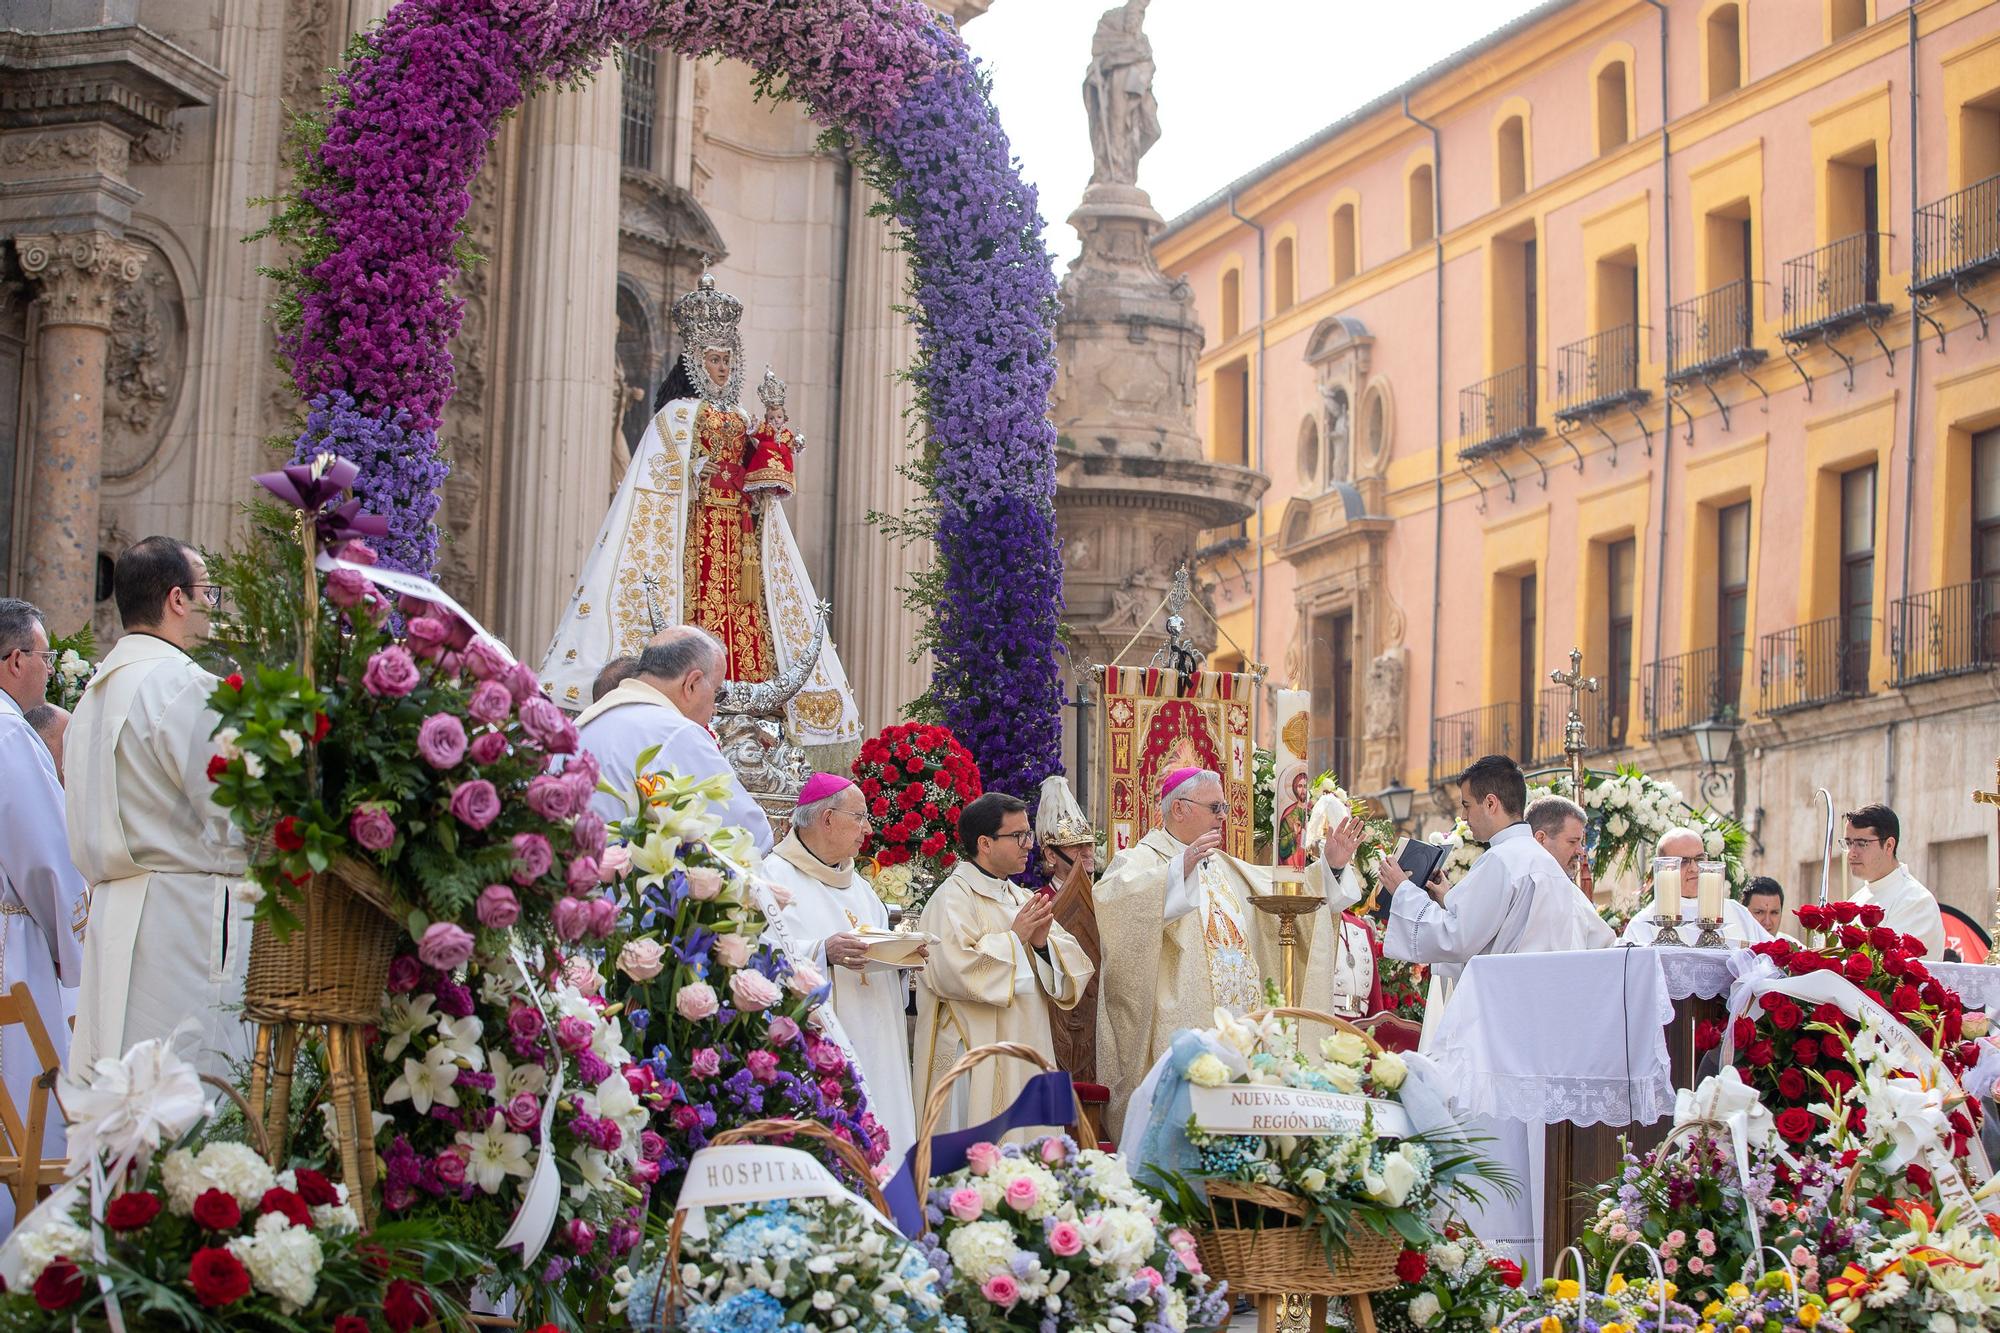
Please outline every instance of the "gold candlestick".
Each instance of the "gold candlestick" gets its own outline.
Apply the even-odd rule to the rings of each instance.
[[[1296,974],[1295,956],[1299,941],[1297,920],[1316,911],[1327,901],[1323,896],[1314,894],[1278,892],[1250,895],[1250,902],[1256,909],[1277,917],[1284,972],[1284,987],[1288,1005],[1296,1006],[1300,1003],[1301,980]]]

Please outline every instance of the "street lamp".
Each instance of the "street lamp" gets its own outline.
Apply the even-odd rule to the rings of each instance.
[[[1735,788],[1735,771],[1729,766],[1740,726],[1734,717],[1712,717],[1693,725],[1690,729],[1704,767],[1699,784],[1699,794],[1702,801],[1712,809],[1717,807],[1725,793],[1729,796],[1732,812],[1740,817]]]
[[[1399,780],[1372,798],[1382,809],[1393,826],[1400,828],[1412,815],[1415,791]]]

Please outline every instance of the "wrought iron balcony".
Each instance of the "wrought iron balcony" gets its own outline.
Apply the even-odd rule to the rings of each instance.
[[[1517,366],[1460,391],[1459,408],[1460,460],[1469,460],[1484,457],[1547,434],[1545,428],[1537,424],[1536,366],[1528,365]]]
[[[1974,581],[1911,596],[1889,604],[1893,682],[1897,687],[1992,669],[2000,663],[2000,591],[1985,581]]]
[[[1721,649],[1710,647],[1647,663],[1643,667],[1641,709],[1645,734],[1649,740],[1684,734],[1699,723],[1720,717],[1726,709],[1738,707],[1730,687],[1737,682],[1724,680]]]
[[[2000,267],[2000,175],[1995,175],[1918,209],[1914,252],[1915,276],[1912,291],[1936,291]]]
[[[1618,326],[1560,348],[1558,356],[1555,417],[1560,421],[1578,421],[1610,408],[1647,401],[1651,394],[1639,384],[1639,326],[1635,323]]]
[[[1571,695],[1567,687],[1557,686],[1540,691],[1536,715],[1536,729],[1530,761],[1536,767],[1557,763],[1565,758],[1566,732]],[[1583,725],[1583,749],[1585,754],[1595,754],[1618,748],[1622,738],[1613,732],[1622,732],[1624,720],[1611,717],[1609,697],[1600,683],[1600,691],[1583,693],[1578,696],[1578,712]]]
[[[1489,754],[1516,754],[1516,732],[1522,709],[1518,702],[1506,702],[1439,717],[1433,722],[1430,745],[1430,783],[1434,786],[1451,781],[1475,760]]]
[[[1668,312],[1668,377],[1669,383],[1709,376],[1761,362],[1768,354],[1754,347],[1752,286],[1747,280],[1737,280],[1673,305]]]
[[[1835,615],[1761,637],[1759,671],[1763,713],[1771,716],[1865,695],[1868,691],[1869,658],[1872,646],[1872,621],[1865,626]]]
[[[1830,334],[1856,322],[1876,323],[1892,309],[1880,296],[1882,232],[1865,231],[1837,240],[1783,264],[1782,337],[1789,343]]]

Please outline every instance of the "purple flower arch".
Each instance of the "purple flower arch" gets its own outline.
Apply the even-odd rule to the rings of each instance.
[[[435,565],[437,496],[447,470],[436,434],[454,383],[450,344],[462,307],[452,293],[470,187],[500,120],[539,87],[584,78],[618,45],[661,44],[690,55],[721,54],[751,64],[765,93],[802,101],[817,122],[843,133],[901,229],[911,266],[919,358],[911,373],[928,428],[916,464],[928,501],[894,526],[936,540],[938,566],[912,597],[936,663],[930,700],[977,758],[987,787],[1032,796],[1045,775],[1059,770],[1061,561],[1054,520],[1054,431],[1045,414],[1054,381],[1055,285],[1033,189],[1020,179],[981,73],[951,26],[917,0],[405,0],[351,46],[320,114],[300,121],[301,171],[271,231],[292,246],[278,312],[281,344],[307,408],[306,426],[291,443],[298,457],[332,446],[363,466],[356,493],[394,523],[385,558],[423,572]]]

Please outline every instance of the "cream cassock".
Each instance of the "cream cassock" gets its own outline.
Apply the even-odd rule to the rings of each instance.
[[[898,1163],[915,1143],[915,1132],[902,970],[874,963],[859,971],[827,964],[824,944],[829,937],[866,928],[888,929],[888,910],[848,860],[836,867],[820,861],[793,833],[778,845],[762,864],[764,877],[790,892],[791,904],[778,910],[793,956],[809,960],[832,984],[830,1007],[865,1083],[870,1109],[890,1135],[889,1161]]]
[[[1865,904],[1872,903],[1884,908],[1884,924],[1890,928],[1924,941],[1926,960],[1941,961],[1946,944],[1941,912],[1934,895],[1912,875],[1907,865],[1899,862],[1895,870],[1883,878],[1868,884],[1854,894],[1854,901]]]
[[[4,955],[0,955],[0,994],[17,984],[26,984],[59,1060],[67,1054],[70,1038],[63,997],[73,995],[81,973],[81,947],[88,907],[83,881],[72,862],[65,838],[64,795],[47,748],[26,722],[12,697],[0,691],[0,935],[4,935]],[[0,1074],[19,1114],[25,1115],[32,1083],[42,1064],[24,1028],[10,1025],[0,1036]],[[66,1151],[62,1119],[51,1099],[43,1155],[60,1159]],[[12,1194],[0,1192],[0,1236],[10,1230],[15,1219]]]
[[[206,705],[218,681],[178,647],[155,636],[134,632],[121,638],[104,660],[75,711],[67,736],[67,825],[72,856],[90,891],[91,912],[69,1069],[81,1077],[98,1058],[120,1056],[137,1041],[168,1037],[185,1018],[197,1021],[199,1049],[191,1057],[199,1070],[227,1078],[232,1063],[248,1058],[252,1029],[240,1013],[250,939],[251,905],[238,897],[247,860],[227,812],[214,803],[206,765],[217,750],[213,735],[220,718]]]

